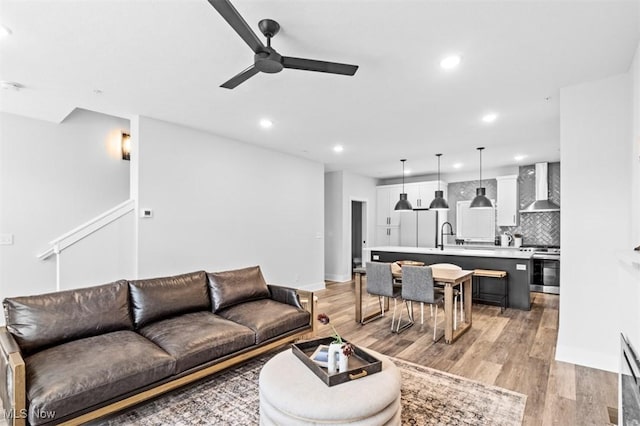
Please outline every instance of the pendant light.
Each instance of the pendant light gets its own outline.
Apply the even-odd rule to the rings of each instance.
[[[440,190],[440,158],[443,154],[436,154],[438,161],[438,190],[435,191],[435,197],[430,204],[429,209],[436,211],[445,211],[449,210],[448,202],[444,199],[442,190]]]
[[[413,210],[412,204],[408,201],[408,197],[404,190],[404,181],[405,171],[404,167],[405,165],[406,159],[401,159],[403,172],[402,175],[402,192],[399,197],[400,197],[399,201],[396,204],[394,210],[398,211],[399,210],[404,211],[409,210]]]
[[[484,187],[482,187],[482,151],[486,148],[482,147],[478,147],[477,150],[479,151],[480,161],[480,184],[476,191],[476,197],[472,201],[469,208],[480,209],[485,209],[494,208],[491,202],[486,196],[486,191]]]

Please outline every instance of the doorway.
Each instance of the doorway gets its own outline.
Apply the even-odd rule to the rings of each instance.
[[[363,248],[366,248],[366,237],[367,233],[366,218],[366,201],[351,200],[351,269],[363,266],[367,259],[363,259]]]

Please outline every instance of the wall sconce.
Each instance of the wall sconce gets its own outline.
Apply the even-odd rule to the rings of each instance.
[[[121,145],[122,159],[125,160],[130,160],[131,144],[131,138],[130,134],[126,133],[123,132],[121,136]]]

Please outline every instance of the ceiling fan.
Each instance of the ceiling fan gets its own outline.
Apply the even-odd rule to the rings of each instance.
[[[233,89],[259,72],[272,73],[280,72],[284,68],[321,72],[353,76],[357,70],[359,66],[346,64],[308,59],[283,56],[271,47],[271,38],[278,33],[280,26],[276,21],[269,19],[262,19],[258,25],[260,30],[267,39],[267,45],[265,46],[234,7],[229,0],[208,0],[209,2],[249,46],[254,52],[254,64],[222,84],[222,88]]]

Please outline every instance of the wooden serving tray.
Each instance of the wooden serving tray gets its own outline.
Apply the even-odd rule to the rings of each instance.
[[[349,357],[349,370],[345,372],[340,372],[329,375],[327,369],[315,363],[310,357],[320,345],[328,345],[335,339],[328,337],[294,343],[292,346],[292,352],[318,377],[329,387],[361,378],[382,371],[382,362],[365,351],[354,345],[354,351],[353,355]]]

